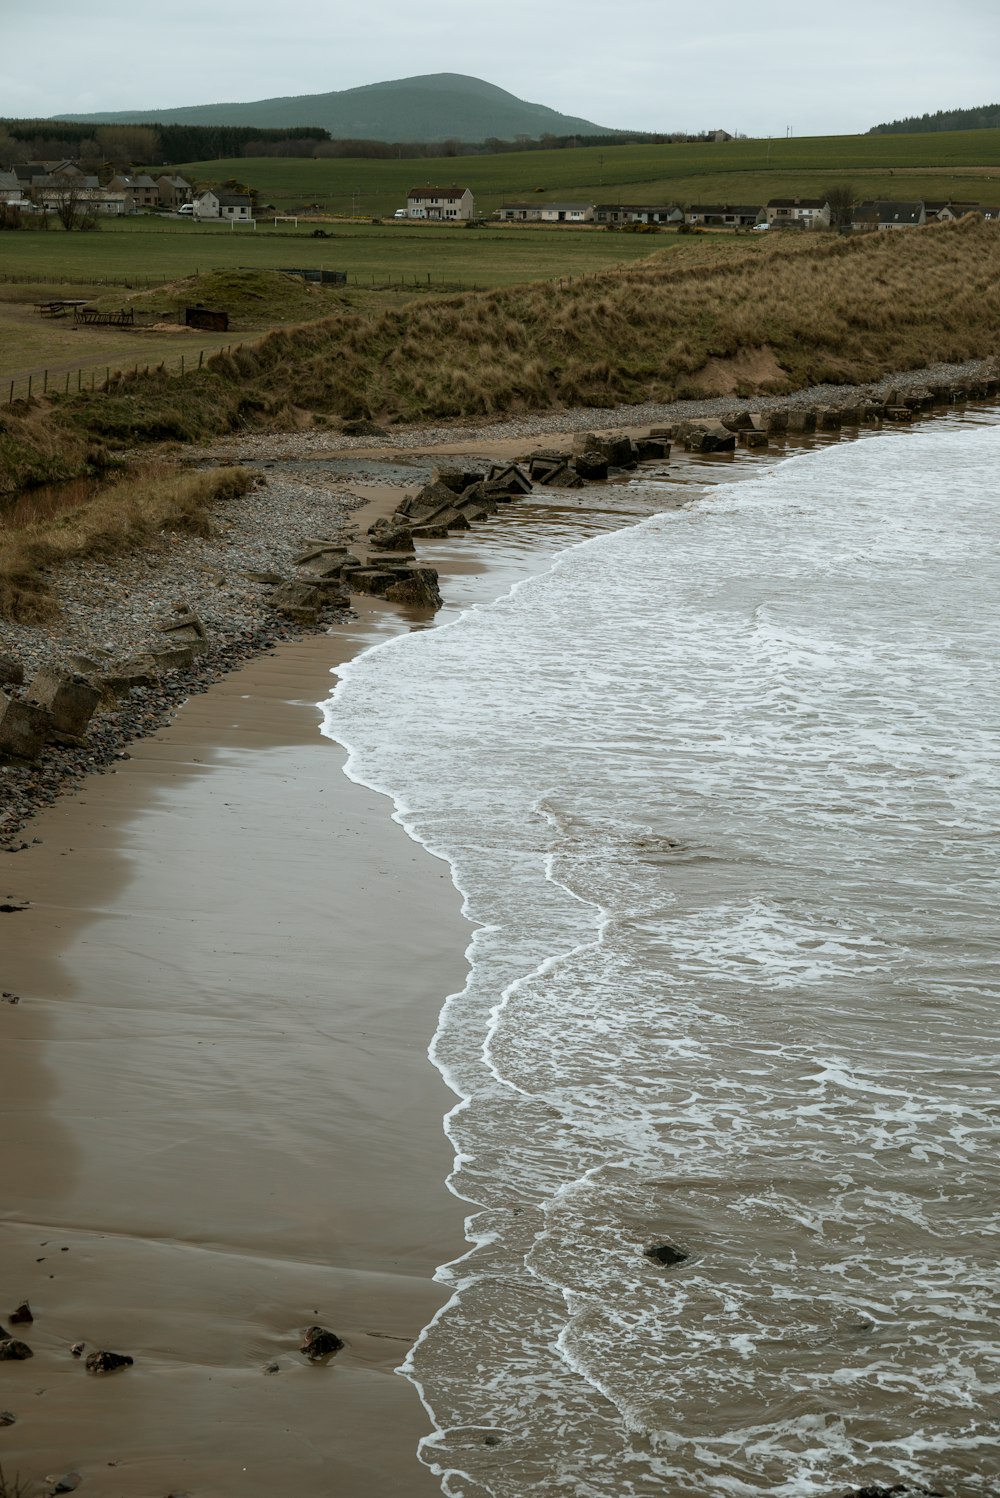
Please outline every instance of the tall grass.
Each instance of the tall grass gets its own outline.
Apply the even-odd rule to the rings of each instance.
[[[173,531],[208,534],[211,526],[209,510],[213,504],[246,492],[256,480],[249,470],[234,468],[185,475],[162,467],[150,467],[107,486],[93,499],[50,519],[18,527],[4,524],[0,516],[0,618],[36,621],[49,615],[53,608],[48,582],[48,570],[67,560],[121,553]]]

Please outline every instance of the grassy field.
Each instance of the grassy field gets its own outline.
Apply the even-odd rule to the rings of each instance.
[[[795,390],[818,382],[853,384],[933,363],[995,358],[1000,341],[1000,226],[973,220],[903,233],[845,237],[834,235],[750,235],[730,240],[724,250],[699,236],[590,277],[409,300],[366,312],[345,305],[334,317],[277,330],[214,355],[180,380],[164,369],[113,376],[108,387],[39,402],[20,402],[0,413],[0,493],[98,468],[108,455],[148,443],[195,441],[225,431],[257,427],[284,430],[364,415],[389,424],[685,398],[705,394]]]
[[[387,215],[405,204],[406,191],[420,183],[461,183],[473,188],[479,213],[487,216],[505,200],[564,197],[607,202],[624,201],[674,202],[719,201],[761,203],[773,196],[818,196],[834,182],[852,181],[860,197],[969,198],[1000,202],[1000,130],[979,130],[915,135],[825,137],[650,146],[597,147],[417,161],[259,158],[189,163],[176,169],[193,181],[218,182],[233,177],[257,188],[261,203],[272,203],[280,210],[318,207],[335,215]]]
[[[345,294],[340,288],[306,286],[297,281],[271,282],[254,301],[219,277],[240,267],[257,274],[290,265],[344,270],[348,275],[347,302],[373,310],[443,290],[498,286],[592,274],[646,256],[654,242],[684,250],[683,238],[614,233],[583,229],[498,227],[472,230],[451,226],[339,225],[324,239],[313,239],[309,230],[260,226],[256,232],[145,216],[109,222],[93,233],[27,232],[3,235],[0,245],[0,331],[0,402],[26,392],[29,374],[34,392],[46,368],[63,390],[67,373],[76,388],[78,370],[102,373],[104,368],[178,362],[281,325],[320,318],[342,307]],[[77,296],[105,309],[130,305],[172,312],[196,299],[229,310],[232,334],[220,335],[77,327],[71,317],[54,320],[40,316],[35,304],[54,296]],[[727,254],[732,236],[698,236]]]

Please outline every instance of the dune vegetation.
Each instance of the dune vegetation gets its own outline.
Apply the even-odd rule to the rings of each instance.
[[[8,489],[54,477],[60,465],[76,472],[94,443],[131,447],[150,442],[199,440],[244,426],[290,427],[318,419],[369,417],[388,423],[484,417],[506,413],[677,399],[708,393],[780,392],[822,382],[853,384],[938,361],[957,361],[996,354],[1000,332],[1000,227],[973,217],[955,224],[883,235],[782,237],[721,256],[697,243],[564,285],[538,284],[438,297],[370,313],[352,311],[272,332],[259,341],[216,354],[183,379],[157,371],[112,377],[106,390],[54,398],[43,411],[17,403],[0,417],[0,473],[6,463]]]

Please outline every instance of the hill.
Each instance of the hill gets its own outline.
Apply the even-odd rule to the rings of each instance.
[[[392,142],[459,140],[473,142],[529,136],[615,133],[602,126],[523,100],[492,84],[466,75],[441,73],[378,83],[330,93],[268,99],[247,103],[220,103],[156,110],[59,115],[53,118],[86,123],[121,123],[220,124],[274,128],[318,125],[337,139],[367,139]]]
[[[917,133],[979,129],[995,129],[1000,127],[1000,104],[990,104],[966,109],[940,110],[930,114],[926,113],[919,117],[910,117],[872,127],[868,134]]]

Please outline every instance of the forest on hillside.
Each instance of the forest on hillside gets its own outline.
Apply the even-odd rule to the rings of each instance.
[[[941,110],[874,126],[869,130],[869,134],[923,133],[945,131],[1000,128],[1000,104],[989,104],[967,109]]]

